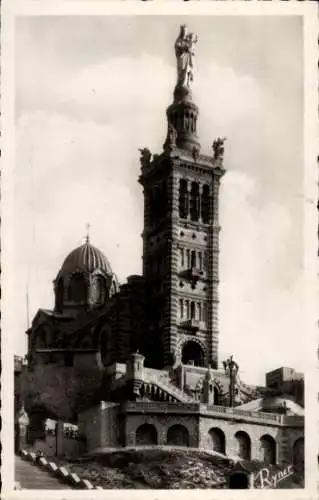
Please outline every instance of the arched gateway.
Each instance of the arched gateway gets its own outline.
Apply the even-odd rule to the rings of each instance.
[[[136,435],[136,445],[157,445],[157,431],[154,425],[150,424],[143,424],[137,428]]]

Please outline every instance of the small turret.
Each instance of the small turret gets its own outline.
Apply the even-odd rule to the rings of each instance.
[[[137,352],[131,354],[126,364],[127,369],[126,374],[128,385],[130,389],[131,395],[135,400],[139,395],[139,389],[143,380],[144,372],[144,363],[145,357],[137,351]]]

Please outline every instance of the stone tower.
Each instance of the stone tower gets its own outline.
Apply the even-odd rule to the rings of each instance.
[[[161,155],[152,155],[147,148],[141,149],[141,174],[139,180],[144,189],[143,271],[147,295],[145,343],[146,364],[155,367],[173,367],[181,363],[218,368],[218,341],[219,231],[219,192],[220,180],[225,171],[223,167],[224,139],[219,139],[213,143],[214,155],[206,156],[201,154],[198,133],[198,123],[199,109],[192,99],[191,84],[193,77],[193,66],[194,46],[198,38],[187,32],[187,27],[183,25],[175,44],[177,63],[177,83],[175,87],[173,103],[167,108],[167,135]]]

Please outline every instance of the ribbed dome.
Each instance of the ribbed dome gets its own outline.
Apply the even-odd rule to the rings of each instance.
[[[62,266],[61,271],[64,274],[68,274],[73,272],[77,270],[83,270],[91,273],[98,269],[105,272],[106,274],[111,275],[113,274],[110,264],[108,260],[102,252],[97,248],[92,245],[87,241],[86,243],[75,249],[67,256]]]

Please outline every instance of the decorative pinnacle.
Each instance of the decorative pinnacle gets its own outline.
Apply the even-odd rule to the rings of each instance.
[[[91,223],[87,223],[86,226],[87,233],[86,236],[85,240],[86,244],[89,244],[90,242],[90,233],[89,235],[91,225],[89,224]]]

